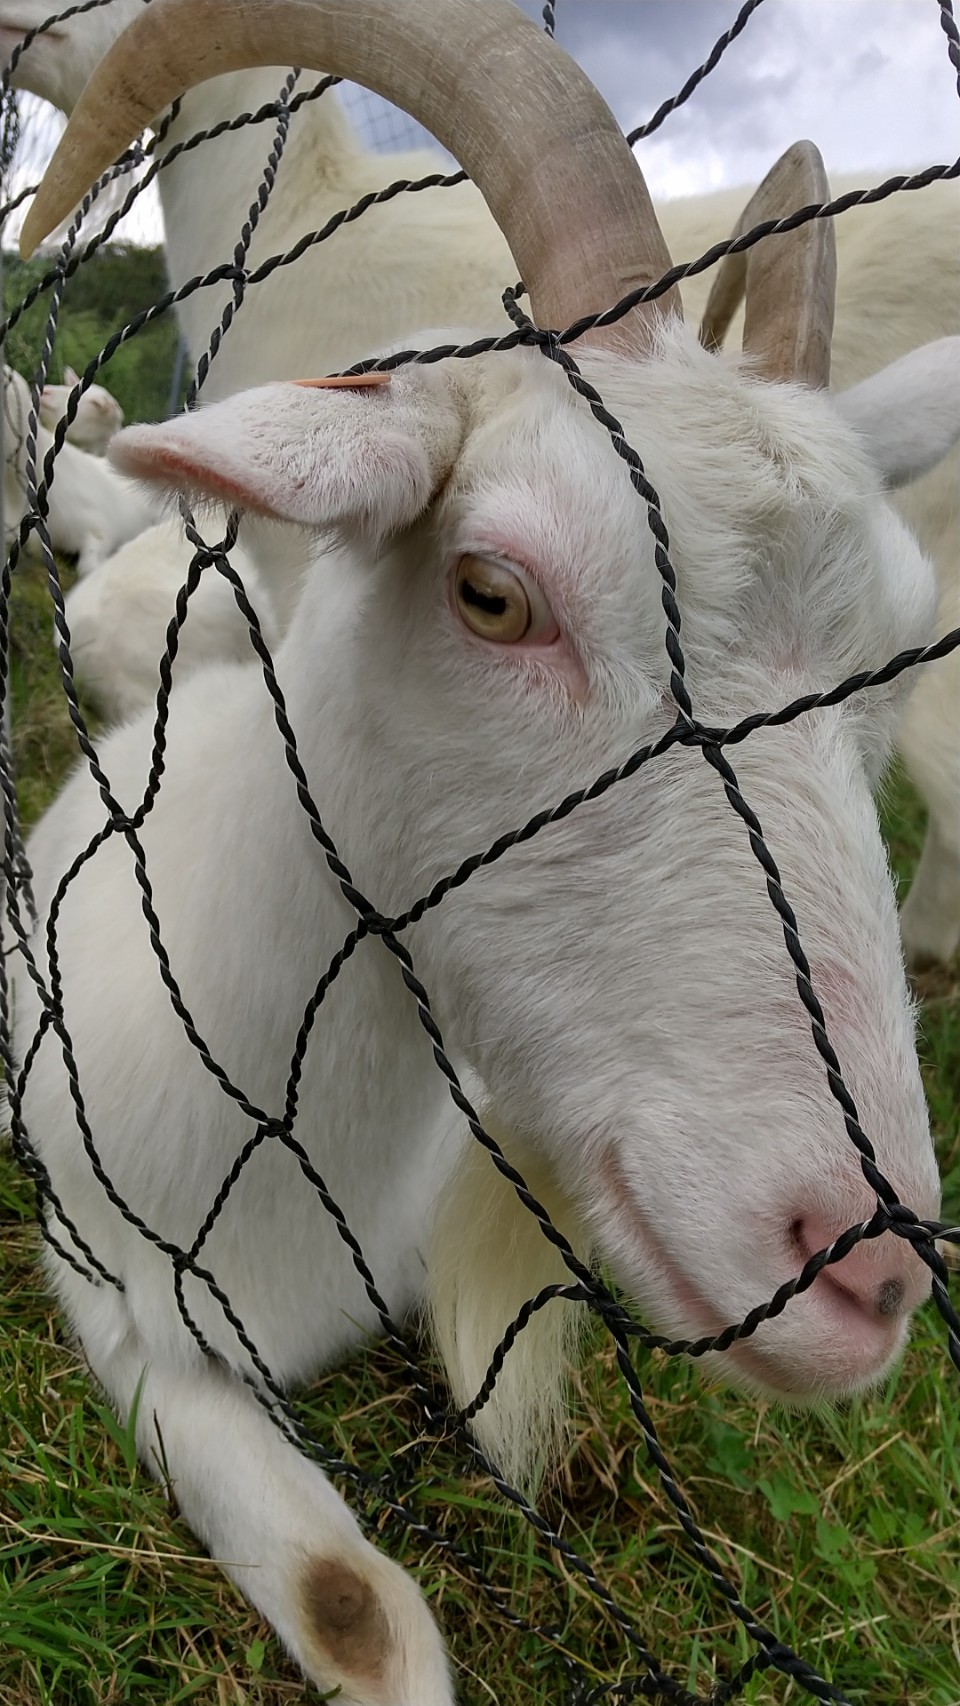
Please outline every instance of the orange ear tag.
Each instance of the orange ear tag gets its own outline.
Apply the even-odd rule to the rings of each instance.
[[[291,381],[296,385],[307,388],[351,389],[385,385],[389,383],[392,376],[390,372],[372,372],[347,377],[337,376]]]

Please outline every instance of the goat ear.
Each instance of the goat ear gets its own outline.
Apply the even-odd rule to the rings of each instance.
[[[112,439],[108,455],[122,473],[192,496],[204,496],[269,517],[320,528],[358,523],[381,534],[406,526],[420,515],[452,468],[463,440],[466,418],[462,392],[449,374],[419,366],[396,374],[387,385],[342,388],[287,383],[264,386],[158,425],[130,427]]]
[[[68,365],[64,369],[63,383],[72,388],[80,382],[78,375],[72,367]]]
[[[936,466],[960,439],[960,337],[953,336],[920,347],[849,390],[835,395],[833,400],[841,416],[861,434],[889,489],[909,483]]]

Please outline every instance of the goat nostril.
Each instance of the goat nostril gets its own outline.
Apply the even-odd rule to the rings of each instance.
[[[892,1274],[882,1278],[876,1271],[883,1254],[869,1241],[859,1243],[839,1261],[827,1265],[818,1276],[814,1288],[818,1296],[824,1297],[827,1291],[832,1291],[837,1299],[841,1297],[875,1322],[893,1323],[904,1316],[918,1299],[912,1297],[909,1279]],[[838,1234],[832,1227],[814,1217],[806,1219],[799,1217],[788,1225],[788,1239],[795,1259],[803,1266],[816,1251],[827,1248]]]
[[[905,1289],[903,1283],[899,1280],[891,1278],[881,1283],[876,1296],[876,1307],[879,1315],[886,1318],[896,1316],[902,1312],[904,1304]]]

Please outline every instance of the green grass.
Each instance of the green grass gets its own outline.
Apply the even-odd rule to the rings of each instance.
[[[756,1613],[861,1706],[957,1706],[960,1701],[960,1385],[947,1360],[943,1325],[929,1305],[920,1315],[907,1357],[886,1392],[843,1409],[791,1417],[704,1384],[693,1368],[641,1354],[638,1365],[655,1426],[715,1553]],[[2,1427],[0,1434],[0,1706],[287,1706],[318,1697],[285,1661],[276,1640],[199,1548],[158,1487],[134,1464],[129,1439],[91,1388],[38,1279],[29,1189],[8,1159],[0,1162]],[[680,1681],[706,1695],[719,1666],[728,1673],[751,1648],[686,1552],[633,1420],[608,1347],[598,1342],[579,1380],[579,1422],[560,1481],[544,1495],[544,1510],[610,1586],[650,1647]],[[560,1626],[562,1646],[606,1679],[625,1658],[613,1623],[558,1556],[549,1554],[479,1478],[464,1478],[439,1448],[417,1510],[435,1529],[483,1553],[486,1573],[519,1616]],[[463,1700],[471,1706],[560,1706],[563,1674],[544,1641],[511,1631],[448,1558],[390,1532],[390,1551],[416,1567],[450,1637]],[[24,816],[34,819],[76,751],[53,663],[48,604],[40,575],[26,572],[15,585],[15,732]],[[303,1404],[319,1435],[360,1466],[375,1471],[403,1452],[416,1428],[416,1411],[387,1352],[377,1351],[320,1381]],[[945,1179],[945,1214],[960,1219],[960,984],[940,972],[921,991],[924,1071]],[[901,777],[889,788],[885,819],[899,872],[909,874],[922,834],[921,810]],[[749,1684],[746,1698],[757,1706],[808,1699],[782,1677],[770,1674]]]

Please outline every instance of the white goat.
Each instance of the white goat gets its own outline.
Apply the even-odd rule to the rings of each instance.
[[[179,522],[157,523],[120,548],[71,589],[64,602],[75,672],[92,704],[108,722],[121,721],[156,700],[159,683],[158,666],[179,588],[185,583],[193,552]],[[209,662],[242,662],[253,658],[247,625],[236,604],[231,587],[213,566],[205,569],[189,603],[187,621],[180,631],[174,683]],[[236,543],[228,554],[231,565],[242,578],[247,596],[256,609],[265,640],[272,650],[279,637],[270,597],[249,555]]]
[[[27,509],[26,480],[26,438],[29,415],[29,390],[19,374],[4,365],[3,374],[3,449],[4,455],[3,492],[4,542],[7,549]]]
[[[178,522],[149,523],[157,511],[153,502],[106,464],[67,442],[57,459],[49,497],[48,527],[55,550],[78,554],[79,580],[66,597],[65,608],[76,675],[91,703],[107,721],[121,721],[155,700],[159,682],[158,667],[178,590],[186,580],[193,553]],[[251,659],[249,633],[227,582],[212,568],[204,572],[191,601],[188,620],[181,632],[175,682],[207,662]],[[5,369],[5,430],[4,513],[7,545],[27,510],[26,439],[31,390],[21,375]],[[237,543],[229,555],[259,615],[266,643],[272,648],[279,636],[271,599],[249,554]],[[89,437],[91,420],[122,422],[122,411],[106,391],[107,405],[91,414],[86,393],[81,409]],[[71,386],[45,388],[64,395],[48,412],[56,426]],[[53,441],[43,426],[38,431],[38,465]],[[31,534],[27,550],[38,550],[36,535]]]
[[[118,438],[111,453],[126,473],[295,524],[325,540],[276,661],[312,796],[356,884],[391,916],[492,839],[673,728],[676,708],[653,538],[621,457],[560,370],[534,351],[400,369],[382,385],[323,388],[280,383]],[[741,1317],[874,1204],[814,1043],[762,873],[714,771],[698,749],[675,744],[639,773],[490,864],[403,934],[453,1056],[475,1074],[508,1152],[543,1172],[578,1246],[604,1260],[662,1332],[695,1336]],[[933,572],[881,493],[886,422],[875,432],[875,463],[823,393],[829,334],[829,229],[819,225],[775,246],[766,307],[800,274],[819,306],[807,338],[789,321],[741,362],[704,351],[665,299],[576,351],[660,491],[681,593],[685,678],[696,712],[717,725],[821,689],[928,636],[933,622]],[[124,1290],[91,1284],[52,1251],[49,1270],[96,1373],[125,1415],[142,1381],[137,1440],[149,1463],[158,1437],[181,1510],[321,1688],[339,1688],[344,1706],[451,1706],[451,1685],[438,1630],[409,1578],[371,1547],[317,1465],[301,1457],[256,1401],[260,1375],[212,1291],[187,1270],[184,1302],[214,1357],[204,1356],[178,1311],[171,1258],[110,1204],[77,1132],[62,1056],[46,1046],[33,1058],[22,1113],[62,1203]],[[508,233],[538,324],[565,324],[670,264],[642,180],[611,116],[579,71],[504,0],[347,0],[177,1],[150,7],[93,81],[72,127],[73,174],[42,199],[44,220],[126,144],[149,102],[241,54],[336,66],[417,113],[464,161]],[[212,1054],[269,1120],[280,1119],[305,1004],[357,916],[328,867],[284,758],[272,701],[254,670],[222,667],[199,672],[172,700],[164,782],[140,833],[168,961]],[[425,1252],[453,1388],[466,1393],[533,1275],[556,1278],[557,1254],[466,1137],[396,959],[377,940],[362,943],[319,1013],[299,1079],[295,1135],[360,1241],[395,1319],[423,1295]],[[920,1216],[936,1216],[939,1197],[889,876],[871,795],[896,728],[902,679],[734,747],[735,769],[784,875],[843,1072],[887,1179]],[[255,1126],[188,1045],[158,972],[129,846],[117,832],[79,869],[58,913],[57,942],[65,1015],[100,1164],[136,1216],[185,1251]],[[291,1152],[274,1135],[252,1151],[198,1251],[276,1379],[305,1380],[380,1323],[350,1255]],[[910,1244],[887,1236],[860,1244],[751,1338],[712,1360],[737,1381],[784,1397],[856,1391],[891,1367],[928,1278]],[[44,973],[45,913],[65,866],[105,823],[101,789],[82,770],[43,820],[29,845],[42,921],[32,946]],[[556,1392],[560,1358],[531,1327],[476,1431],[517,1470],[540,1379]],[[153,738],[149,714],[108,737],[99,754],[122,810],[139,801]],[[17,978],[18,1057],[22,1058],[43,1009],[31,979]],[[824,193],[810,146],[797,151],[796,201]],[[494,40],[515,82],[482,74]]]
[[[960,650],[925,668],[908,698],[897,741],[910,776],[927,804],[928,824],[922,856],[901,913],[901,933],[909,964],[915,968],[950,960],[960,945]],[[927,437],[931,469],[960,432],[960,337],[934,342],[911,363],[907,357],[840,397],[846,418],[876,449],[878,432],[888,431],[890,437],[881,452],[890,487],[912,479],[907,457]],[[960,629],[960,515],[957,508],[957,458],[951,454],[947,467],[953,482],[953,507],[932,500],[929,515],[918,509],[924,493],[934,489],[928,477],[900,495],[899,506],[911,520],[938,568],[939,594],[938,631],[943,634]],[[935,422],[939,421],[944,434],[937,443]],[[914,467],[922,474],[925,466],[918,459]]]
[[[55,460],[54,475],[49,488],[47,525],[54,550],[76,556],[79,575],[89,574],[101,561],[156,520],[156,504],[100,458],[65,442]],[[27,511],[27,430],[30,406],[30,389],[25,378],[5,366],[5,470],[4,474],[5,530],[8,541]],[[37,427],[37,479],[43,480],[43,463],[54,441],[44,426]],[[29,535],[28,550],[38,550],[36,533]]]
[[[123,425],[124,415],[120,404],[105,387],[93,383],[80,398],[76,416],[67,429],[67,442],[94,455],[104,456],[109,441]],[[64,369],[64,384],[46,384],[41,392],[39,413],[41,422],[50,432],[54,432],[61,418],[66,412],[71,392],[81,382],[75,370],[68,366]]]
[[[402,197],[376,208],[247,293],[241,314],[211,368],[206,394],[212,399],[269,379],[335,370],[409,336],[417,326],[451,319],[502,329],[501,292],[516,274],[509,252],[472,183],[434,194]],[[960,255],[956,241],[958,185],[939,185],[846,214],[836,223],[840,260],[831,382],[844,391],[918,346],[960,331]],[[960,721],[960,654],[919,672],[901,743],[908,770],[928,802],[931,822],[927,848],[903,917],[904,942],[911,963],[950,958],[960,939],[960,754],[949,733]],[[440,164],[430,152],[377,156],[363,150],[331,95],[294,115],[277,183],[250,247],[250,265],[292,246],[306,229],[321,227],[336,212],[396,178],[425,176]],[[170,277],[174,286],[217,266],[231,253],[262,170],[271,127],[252,126],[204,145],[202,170],[188,152],[159,175]],[[141,0],[112,0],[112,4],[66,21],[36,40],[18,65],[14,81],[71,112],[88,77],[122,28],[142,10]],[[895,500],[936,564],[946,624],[960,564],[960,460],[954,455]],[[276,70],[235,71],[186,94],[164,146],[276,98],[282,73]],[[660,213],[672,253],[690,260],[730,232],[744,200],[743,191],[729,191],[666,204]],[[302,584],[302,555],[252,526],[245,537],[260,568],[271,571],[279,619],[287,626]],[[203,351],[232,287],[225,283],[195,294],[178,307],[182,326],[194,356]],[[17,0],[12,16],[0,20],[0,44],[8,55],[25,31],[47,17],[50,0]],[[698,318],[710,281],[704,276],[683,285],[688,314]],[[942,751],[948,768],[930,764],[932,748]],[[154,117],[158,102],[144,101],[144,119]],[[860,181],[851,178],[834,184],[837,194]]]

